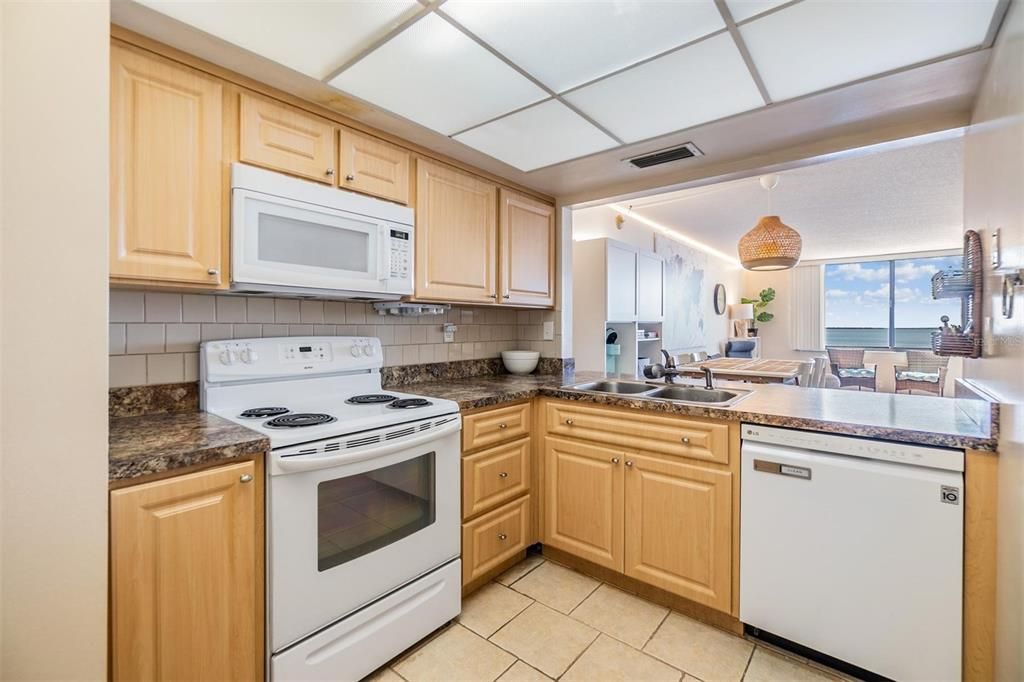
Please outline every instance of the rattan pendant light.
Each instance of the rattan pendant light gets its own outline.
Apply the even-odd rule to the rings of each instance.
[[[775,215],[768,215],[760,218],[754,228],[745,234],[738,243],[738,254],[742,265],[745,269],[755,271],[781,270],[793,268],[799,261],[802,248],[802,240],[798,232],[785,224]],[[760,183],[769,193],[769,204],[771,204],[771,191],[778,183],[778,175],[768,175],[760,177]]]

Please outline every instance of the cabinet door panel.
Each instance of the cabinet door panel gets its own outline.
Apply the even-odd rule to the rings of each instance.
[[[263,552],[256,525],[258,487],[254,462],[244,462],[111,492],[111,532],[112,677],[116,680],[202,680],[257,679],[263,646],[257,594],[262,595],[262,574],[257,554]],[[239,480],[244,476],[251,477],[248,483]]]
[[[641,321],[659,321],[663,319],[663,259],[651,254],[637,253],[637,319]]]
[[[462,538],[463,584],[466,585],[526,548],[528,544],[530,524],[530,496],[527,495],[463,525]]]
[[[631,466],[626,466],[625,483],[626,513],[625,574],[721,611],[729,612],[731,607],[732,561],[732,473],[725,471],[688,465],[643,455],[630,455]]]
[[[554,304],[555,270],[555,230],[554,207],[502,188],[500,192],[501,215],[500,220],[500,261],[502,302],[523,305],[550,306]]]
[[[225,274],[222,261],[222,213],[223,173],[222,117],[223,97],[221,84],[181,65],[114,45],[111,49],[111,200],[110,277],[218,286]]]
[[[495,185],[458,171],[421,159],[417,161],[416,244],[416,297],[422,299],[492,303],[496,302],[497,218],[496,214],[497,190]]]
[[[342,129],[340,134],[341,174],[338,185],[344,188],[366,193],[404,204],[409,204],[409,168],[410,154],[406,151],[370,136],[361,134],[348,129]]]
[[[636,252],[619,246],[609,241],[607,256],[607,298],[608,304],[607,321],[632,321],[636,319],[636,299],[637,295],[636,278]]]
[[[588,444],[548,437],[545,441],[544,453],[545,473],[545,521],[543,529],[543,542],[603,566],[619,571],[623,570],[623,462],[625,458],[621,451]]]
[[[527,437],[514,442],[496,446],[463,458],[462,463],[463,487],[463,517],[468,518],[497,506],[527,491],[530,486],[530,462],[531,440]]]
[[[328,120],[319,118],[288,106],[242,93],[240,101],[240,159],[245,162],[296,175],[334,185],[336,160],[335,126]]]

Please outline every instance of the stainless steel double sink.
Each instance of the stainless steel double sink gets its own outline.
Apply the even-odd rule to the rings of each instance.
[[[565,389],[597,394],[616,395],[641,399],[663,400],[675,402],[721,407],[728,407],[750,394],[751,391],[743,389],[709,389],[697,386],[647,383],[635,381],[605,379],[565,386]]]

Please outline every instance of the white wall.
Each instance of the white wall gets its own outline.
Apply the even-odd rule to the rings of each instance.
[[[998,473],[999,479],[996,656],[997,680],[1024,680],[1024,497],[1024,290],[1018,288],[1012,320],[1001,317],[999,296],[1001,277],[988,270],[985,285],[984,327],[989,339],[983,359],[966,361],[965,375],[1002,400]],[[988,74],[984,80],[967,136],[965,162],[964,225],[983,232],[983,245],[987,255],[991,230],[1000,228],[1004,263],[1011,268],[1024,268],[1024,88],[1024,5],[1012,2],[995,47]]]
[[[0,109],[2,113],[0,168],[0,221],[3,227],[0,254],[0,455],[3,472],[0,491],[0,678],[12,680],[50,679],[97,680],[106,678],[107,524],[107,395],[106,316],[107,305],[109,6],[105,0],[85,2],[0,2]],[[54,416],[59,415],[61,428],[54,428]]]

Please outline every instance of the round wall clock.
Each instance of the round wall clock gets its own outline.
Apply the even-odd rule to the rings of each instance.
[[[726,291],[723,284],[716,284],[714,288],[714,308],[717,315],[723,315],[726,309]]]

